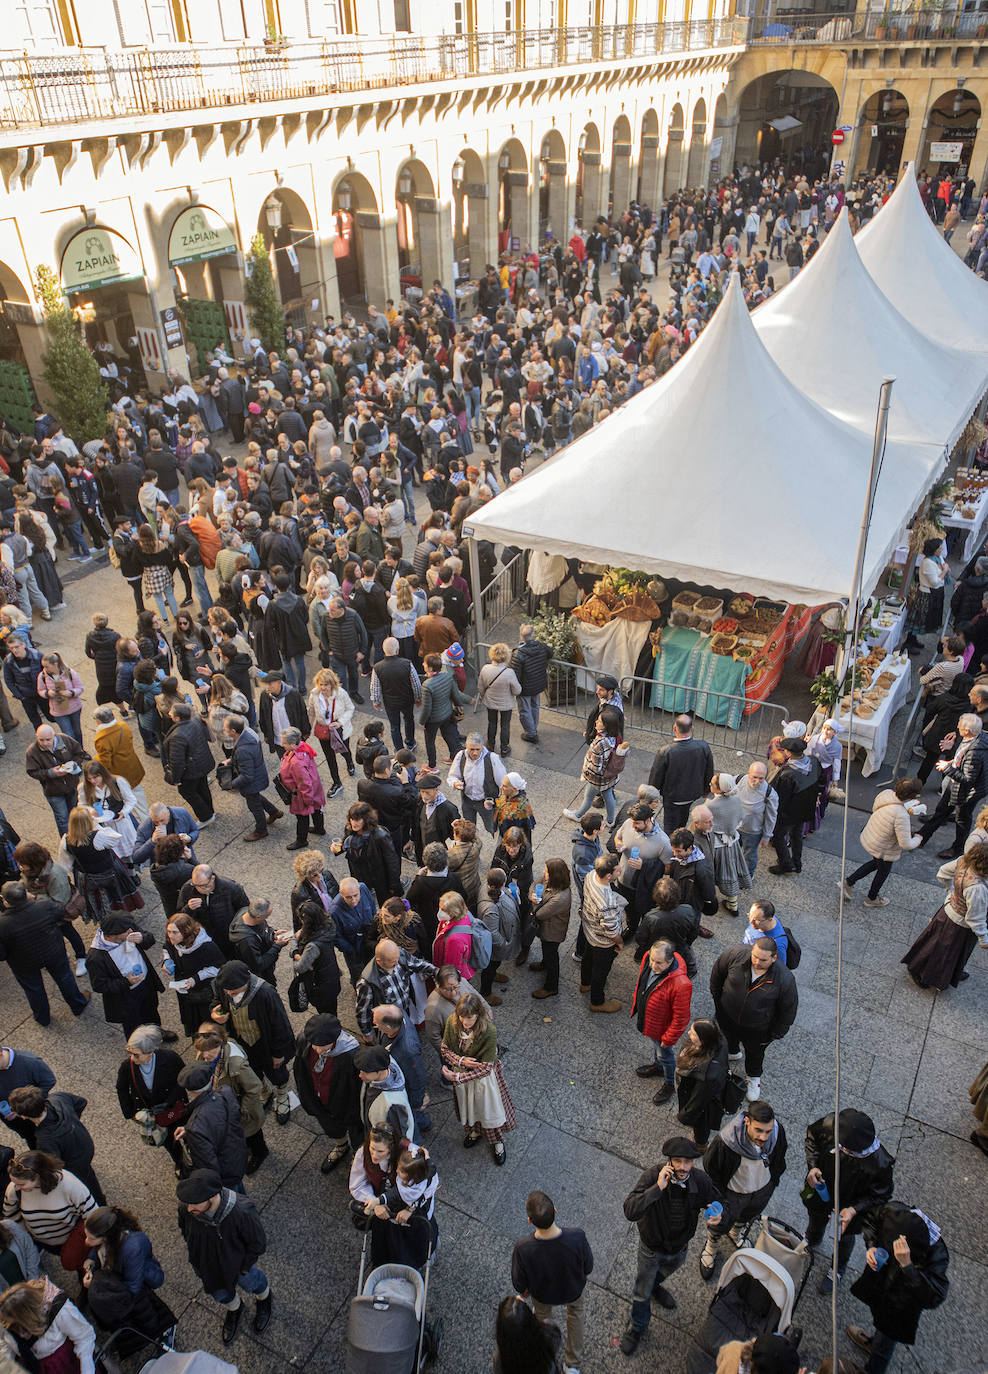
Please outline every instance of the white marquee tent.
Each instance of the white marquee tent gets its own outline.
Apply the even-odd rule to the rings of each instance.
[[[854,240],[865,267],[892,305],[925,335],[938,342],[988,357],[988,284],[974,274],[944,240],[924,209],[916,180],[914,165],[905,166],[898,186],[882,210],[861,230]],[[967,233],[961,225],[957,234]]]
[[[895,375],[888,429],[890,438],[913,443],[927,443],[951,450],[988,385],[988,357],[942,344],[914,326],[891,304],[865,268],[843,210],[815,256],[797,277],[753,312],[755,331],[791,382],[835,416],[873,435],[878,391],[884,376]],[[969,285],[977,279],[960,264]],[[935,313],[938,302],[927,299],[926,307]],[[942,242],[933,246],[937,252],[950,251]]]
[[[787,600],[818,604],[850,595],[860,514],[866,496],[873,437],[832,416],[789,382],[757,336],[735,276],[724,300],[695,344],[667,374],[522,481],[495,497],[465,523],[467,532],[494,541]],[[875,586],[909,519],[943,464],[931,447],[889,441],[876,497],[863,578],[866,592]]]

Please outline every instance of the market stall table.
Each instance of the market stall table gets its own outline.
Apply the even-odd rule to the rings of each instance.
[[[661,650],[654,662],[650,706],[674,713],[690,711],[708,721],[737,729],[744,711],[745,682],[750,670],[748,665],[728,655],[715,654],[710,647],[710,637],[692,629],[672,626],[663,631]]]
[[[879,647],[891,650],[897,647],[904,635],[906,612],[906,608],[904,604],[898,611],[891,624],[883,625],[873,619],[864,627],[864,634],[870,647]],[[890,610],[885,612],[886,616],[892,612]]]
[[[847,733],[850,723],[849,712],[842,712],[839,719],[845,733],[843,737],[848,743],[848,748],[859,746],[865,750],[866,755],[862,770],[863,777],[869,777],[881,767],[887,750],[889,729],[892,718],[905,703],[909,694],[911,678],[911,664],[908,660],[904,663],[889,664],[887,669],[895,674],[895,681],[871,717],[866,719],[855,714],[853,736],[848,737]]]
[[[631,621],[618,617],[605,625],[599,626],[577,621],[573,622],[583,655],[585,668],[577,669],[576,678],[577,687],[583,691],[594,692],[598,676],[609,673],[620,682],[624,678],[634,676],[638,660],[649,634],[651,624],[647,621]]]
[[[956,546],[950,551],[966,563],[973,557],[983,539],[985,525],[988,520],[988,491],[985,491],[976,504],[970,501],[959,503],[953,514],[942,516],[941,523],[946,530],[957,530],[965,535],[963,546],[959,550]],[[966,518],[959,514],[959,509],[973,509],[973,516]]]

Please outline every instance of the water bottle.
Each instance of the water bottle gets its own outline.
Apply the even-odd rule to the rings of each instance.
[[[717,1201],[712,1201],[704,1210],[705,1217],[708,1221],[715,1222],[720,1218],[723,1212],[723,1207],[721,1203]]]
[[[534,889],[536,900],[541,900],[544,892],[544,884],[540,883],[536,883]]]
[[[825,1181],[821,1180],[820,1183],[813,1185],[814,1189],[817,1193],[821,1201],[826,1203],[830,1201],[830,1195]]]
[[[175,968],[175,964],[174,960],[170,958],[163,959],[163,966],[170,977],[174,976]]]
[[[630,853],[630,858],[633,860],[638,860],[640,856],[640,846],[636,845],[631,848]]]
[[[509,890],[517,902],[519,898],[519,891],[517,881],[512,880],[509,884]]]

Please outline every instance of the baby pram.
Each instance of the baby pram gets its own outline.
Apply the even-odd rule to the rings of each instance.
[[[443,1322],[438,1318],[433,1324],[426,1319],[429,1276],[433,1260],[431,1227],[425,1217],[413,1217],[408,1226],[419,1246],[420,1265],[386,1263],[379,1265],[364,1279],[368,1239],[368,1232],[364,1233],[357,1292],[351,1302],[348,1326],[345,1374],[418,1374],[425,1363],[438,1357],[442,1342]]]
[[[142,1347],[146,1347],[150,1356],[140,1367],[139,1374],[238,1374],[238,1367],[204,1351],[178,1352],[162,1339],[154,1340],[133,1328],[121,1327],[96,1348],[95,1361],[97,1370],[116,1367],[116,1357],[125,1351],[128,1356],[136,1354]],[[106,1358],[110,1364],[103,1363]]]
[[[755,1244],[738,1249],[726,1261],[720,1274],[715,1295],[703,1327],[694,1337],[686,1362],[686,1374],[715,1374],[717,1353],[722,1346],[733,1340],[746,1341],[764,1333],[798,1334],[792,1328],[793,1314],[812,1267],[813,1255],[802,1234],[778,1219],[762,1216]]]

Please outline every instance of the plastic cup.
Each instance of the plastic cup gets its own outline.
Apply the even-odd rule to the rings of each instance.
[[[714,1201],[709,1204],[704,1210],[704,1214],[707,1220],[711,1222],[717,1222],[723,1213],[723,1207],[721,1203]]]
[[[636,846],[631,847],[630,854],[630,858],[633,860],[638,860],[640,856],[640,846]]]
[[[876,1247],[874,1250],[876,1269],[880,1270],[889,1259],[888,1252],[882,1248]]]
[[[169,975],[173,975],[175,971],[175,964],[173,959],[167,958],[163,962],[163,966]]]
[[[132,975],[137,976],[141,974],[143,970],[141,963],[135,963],[132,967]]]
[[[536,899],[541,901],[544,891],[544,885],[541,883],[537,883],[534,888]]]
[[[818,1184],[813,1185],[815,1190],[820,1198],[823,1202],[830,1202],[830,1196],[829,1191],[825,1182],[822,1181]]]

